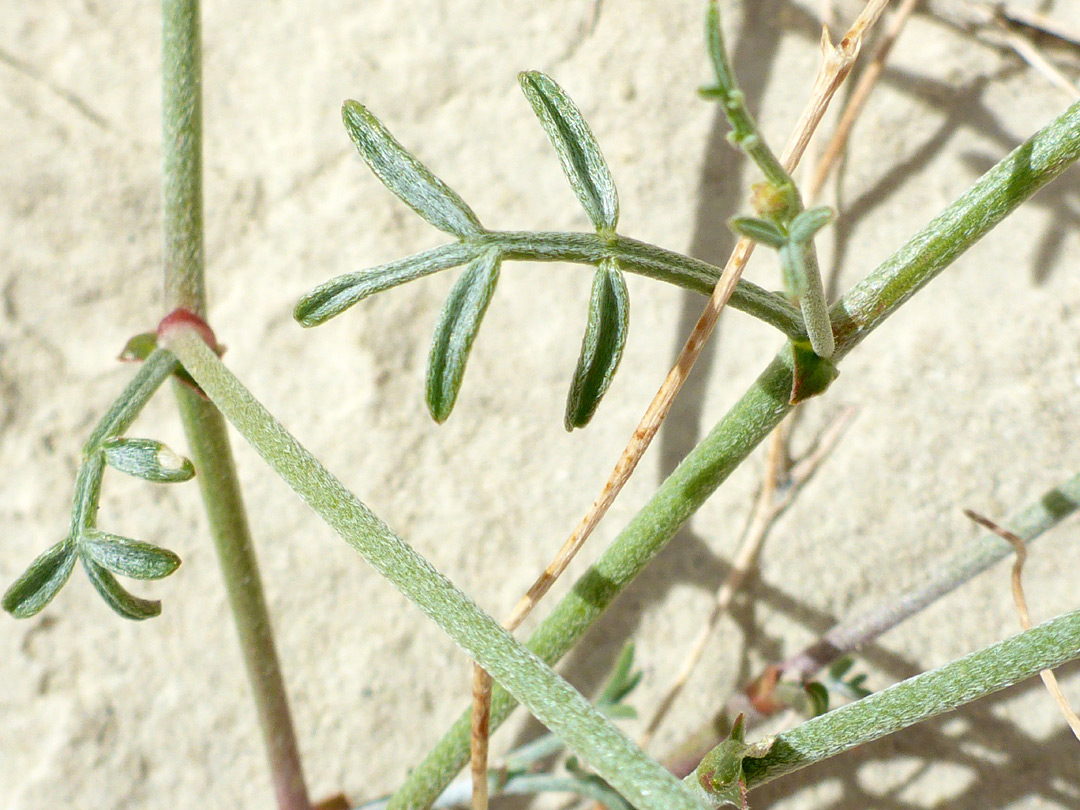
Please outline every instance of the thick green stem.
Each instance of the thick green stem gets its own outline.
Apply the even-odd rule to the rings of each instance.
[[[176,383],[175,391],[204,501],[267,751],[278,805],[281,810],[306,810],[310,808],[284,682],[274,644],[273,633],[224,421],[214,407],[185,386]],[[207,309],[204,276],[201,109],[201,48],[198,0],[163,0],[163,156],[165,304],[168,312],[181,307],[205,318]]]
[[[163,91],[163,187],[165,299],[169,308],[184,308],[201,315],[207,311],[204,272],[203,204],[202,189],[202,153],[201,42],[199,0],[163,0],[163,55],[162,69]]]
[[[194,330],[180,325],[162,334],[162,340],[234,426],[273,469],[320,517],[451,637],[470,656],[517,697],[539,719],[640,810],[702,810],[683,784],[636,746],[578,692],[529,651],[380,520],[294,439],[228,370]]]
[[[786,774],[951,710],[1029,678],[1041,671],[1059,666],[1080,656],[1080,610],[1057,618],[996,644],[813,719],[777,736],[764,757],[744,759],[742,764],[747,788],[751,789]],[[704,764],[686,779],[708,789],[708,779],[701,779]]]
[[[528,646],[545,661],[555,663],[580,639],[622,589],[660,552],[686,519],[696,511],[746,456],[765,438],[788,411],[792,378],[790,347],[785,347],[737,404],[691,452],[593,566],[581,578],[529,639]],[[832,309],[838,361],[902,304],[1007,215],[1080,156],[1080,104],[1074,105],[985,174],[974,186],[861,282]],[[469,748],[469,712],[464,713],[391,799],[391,810],[417,810],[428,807],[468,760]],[[494,690],[490,724],[493,731],[507,717],[515,702],[501,689]]]

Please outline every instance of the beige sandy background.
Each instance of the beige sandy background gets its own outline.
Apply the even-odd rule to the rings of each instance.
[[[324,280],[438,244],[444,238],[388,194],[356,157],[339,122],[341,99],[359,97],[494,228],[585,229],[588,225],[515,81],[521,68],[549,70],[583,108],[611,164],[623,203],[620,232],[721,263],[732,241],[724,220],[742,210],[753,173],[726,144],[714,108],[694,95],[708,74],[701,39],[701,3],[607,0],[592,35],[582,38],[593,4],[584,0],[526,3],[320,0],[312,3],[207,3],[204,13],[207,248],[213,321],[235,372],[360,498],[490,611],[504,615],[591,501],[705,299],[633,276],[631,333],[620,373],[591,427],[568,435],[561,409],[583,330],[591,274],[579,267],[506,265],[451,421],[437,428],[423,408],[423,374],[431,332],[454,272],[386,292],[318,330],[302,331],[289,316],[297,297]],[[857,607],[906,584],[976,533],[959,511],[966,505],[1000,518],[1076,471],[1080,373],[1080,175],[1073,169],[964,257],[851,356],[829,395],[809,407],[794,439],[799,450],[846,405],[859,411],[842,443],[773,533],[751,592],[726,621],[656,744],[660,753],[763,665],[793,652]],[[5,585],[63,532],[81,442],[132,372],[112,359],[129,336],[153,327],[160,314],[158,10],[152,2],[5,2],[0,20],[0,497],[0,579]],[[161,618],[136,625],[114,617],[79,572],[43,615],[22,623],[0,618],[0,806],[12,809],[270,807],[270,783],[195,485],[160,488],[108,476],[101,515],[102,528],[176,549],[185,563],[173,578],[138,589],[165,600]],[[452,644],[330,532],[238,440],[236,448],[313,796],[344,790],[357,801],[391,791],[466,704],[469,666]],[[1063,108],[1069,99],[1015,58],[923,13],[911,21],[853,139],[848,160],[829,198],[841,210],[840,226],[822,240],[823,265],[840,267],[839,289],[847,289],[1006,152]],[[755,793],[754,806],[837,808],[1080,808],[1079,750],[1044,692],[1032,683]],[[636,638],[646,679],[632,701],[648,713],[691,644],[744,525],[763,464],[757,453],[698,514],[562,668],[581,688],[594,689],[627,634]],[[759,372],[781,343],[769,328],[730,312],[662,435],[574,570],[579,573]],[[770,138],[782,142],[806,96],[817,61],[818,1],[725,4],[737,66]],[[859,661],[876,689],[1016,632],[1004,566],[884,638]],[[1074,521],[1035,545],[1026,576],[1033,615],[1040,620],[1078,607],[1080,550]],[[185,447],[169,396],[160,397],[131,431]],[[770,288],[779,284],[772,257],[758,256],[747,273]],[[1080,26],[1080,5],[1060,0],[1048,8],[1057,19]],[[528,728],[520,717],[494,743],[503,752]],[[1080,669],[1064,670],[1065,689],[1080,704]],[[852,20],[860,3],[838,2],[838,19]],[[1045,45],[1067,72],[1076,57]]]

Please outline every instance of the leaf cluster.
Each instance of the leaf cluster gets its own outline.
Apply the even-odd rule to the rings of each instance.
[[[161,601],[141,598],[127,591],[116,577],[121,576],[138,580],[157,580],[172,574],[182,562],[175,553],[153,544],[101,531],[96,526],[104,470],[107,466],[139,479],[156,483],[175,483],[189,480],[196,474],[192,463],[156,440],[121,436],[162,382],[178,369],[177,361],[166,350],[156,349],[146,356],[145,363],[119,400],[101,421],[84,448],[82,466],[77,474],[69,534],[40,555],[3,595],[2,608],[16,618],[27,618],[40,612],[68,581],[77,561],[81,563],[93,587],[116,613],[128,619],[145,619],[161,614]],[[146,346],[130,346],[124,351],[136,353]]]

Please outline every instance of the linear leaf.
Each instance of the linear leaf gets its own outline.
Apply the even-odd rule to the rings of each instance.
[[[177,454],[164,444],[155,440],[139,438],[113,438],[102,443],[106,461],[111,467],[132,476],[145,480],[158,483],[172,483],[190,480],[196,473],[191,461]]]
[[[160,600],[147,600],[135,596],[123,588],[113,575],[99,564],[86,557],[82,557],[82,563],[93,586],[111,608],[122,617],[134,620],[141,620],[158,616],[162,610]]]
[[[579,358],[568,397],[565,419],[565,426],[568,431],[588,423],[609,386],[620,361],[628,332],[629,318],[629,299],[624,277],[614,260],[608,259],[599,266],[594,277],[586,329]]]
[[[5,592],[2,601],[2,608],[16,618],[28,618],[40,612],[52,599],[69,579],[77,557],[75,546],[68,538],[51,547],[34,560],[28,568]]]
[[[833,220],[835,213],[830,207],[821,206],[802,211],[793,219],[789,227],[789,235],[792,241],[798,243],[804,243],[813,238],[815,234]]]
[[[181,560],[175,553],[152,544],[123,537],[95,531],[79,538],[83,551],[98,564],[110,572],[135,579],[152,580],[164,578],[174,572],[181,565]]]
[[[293,317],[304,327],[318,326],[369,296],[428,275],[463,264],[474,257],[476,250],[460,243],[451,243],[386,264],[355,273],[346,274],[327,281],[304,296],[294,308]]]
[[[345,101],[342,110],[342,117],[348,134],[371,169],[392,192],[436,228],[461,237],[479,234],[484,230],[475,214],[459,196],[402,146],[373,114],[357,101]]]
[[[566,176],[593,224],[601,232],[614,232],[619,214],[618,197],[614,181],[593,134],[573,101],[555,81],[537,70],[518,74],[521,87],[556,151]]]
[[[737,216],[729,220],[729,227],[739,235],[745,237],[777,250],[785,244],[787,238],[777,225],[770,221],[754,217],[744,216]]]
[[[470,350],[498,280],[501,256],[497,250],[490,249],[471,263],[453,287],[444,305],[435,331],[428,364],[426,397],[429,410],[436,422],[442,423],[449,416],[457,397]]]

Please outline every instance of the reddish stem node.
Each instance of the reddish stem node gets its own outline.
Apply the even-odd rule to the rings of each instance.
[[[158,325],[157,332],[159,340],[164,338],[172,330],[178,328],[189,328],[194,329],[213,351],[220,356],[225,348],[219,345],[212,329],[204,319],[187,309],[179,308],[164,317]]]

